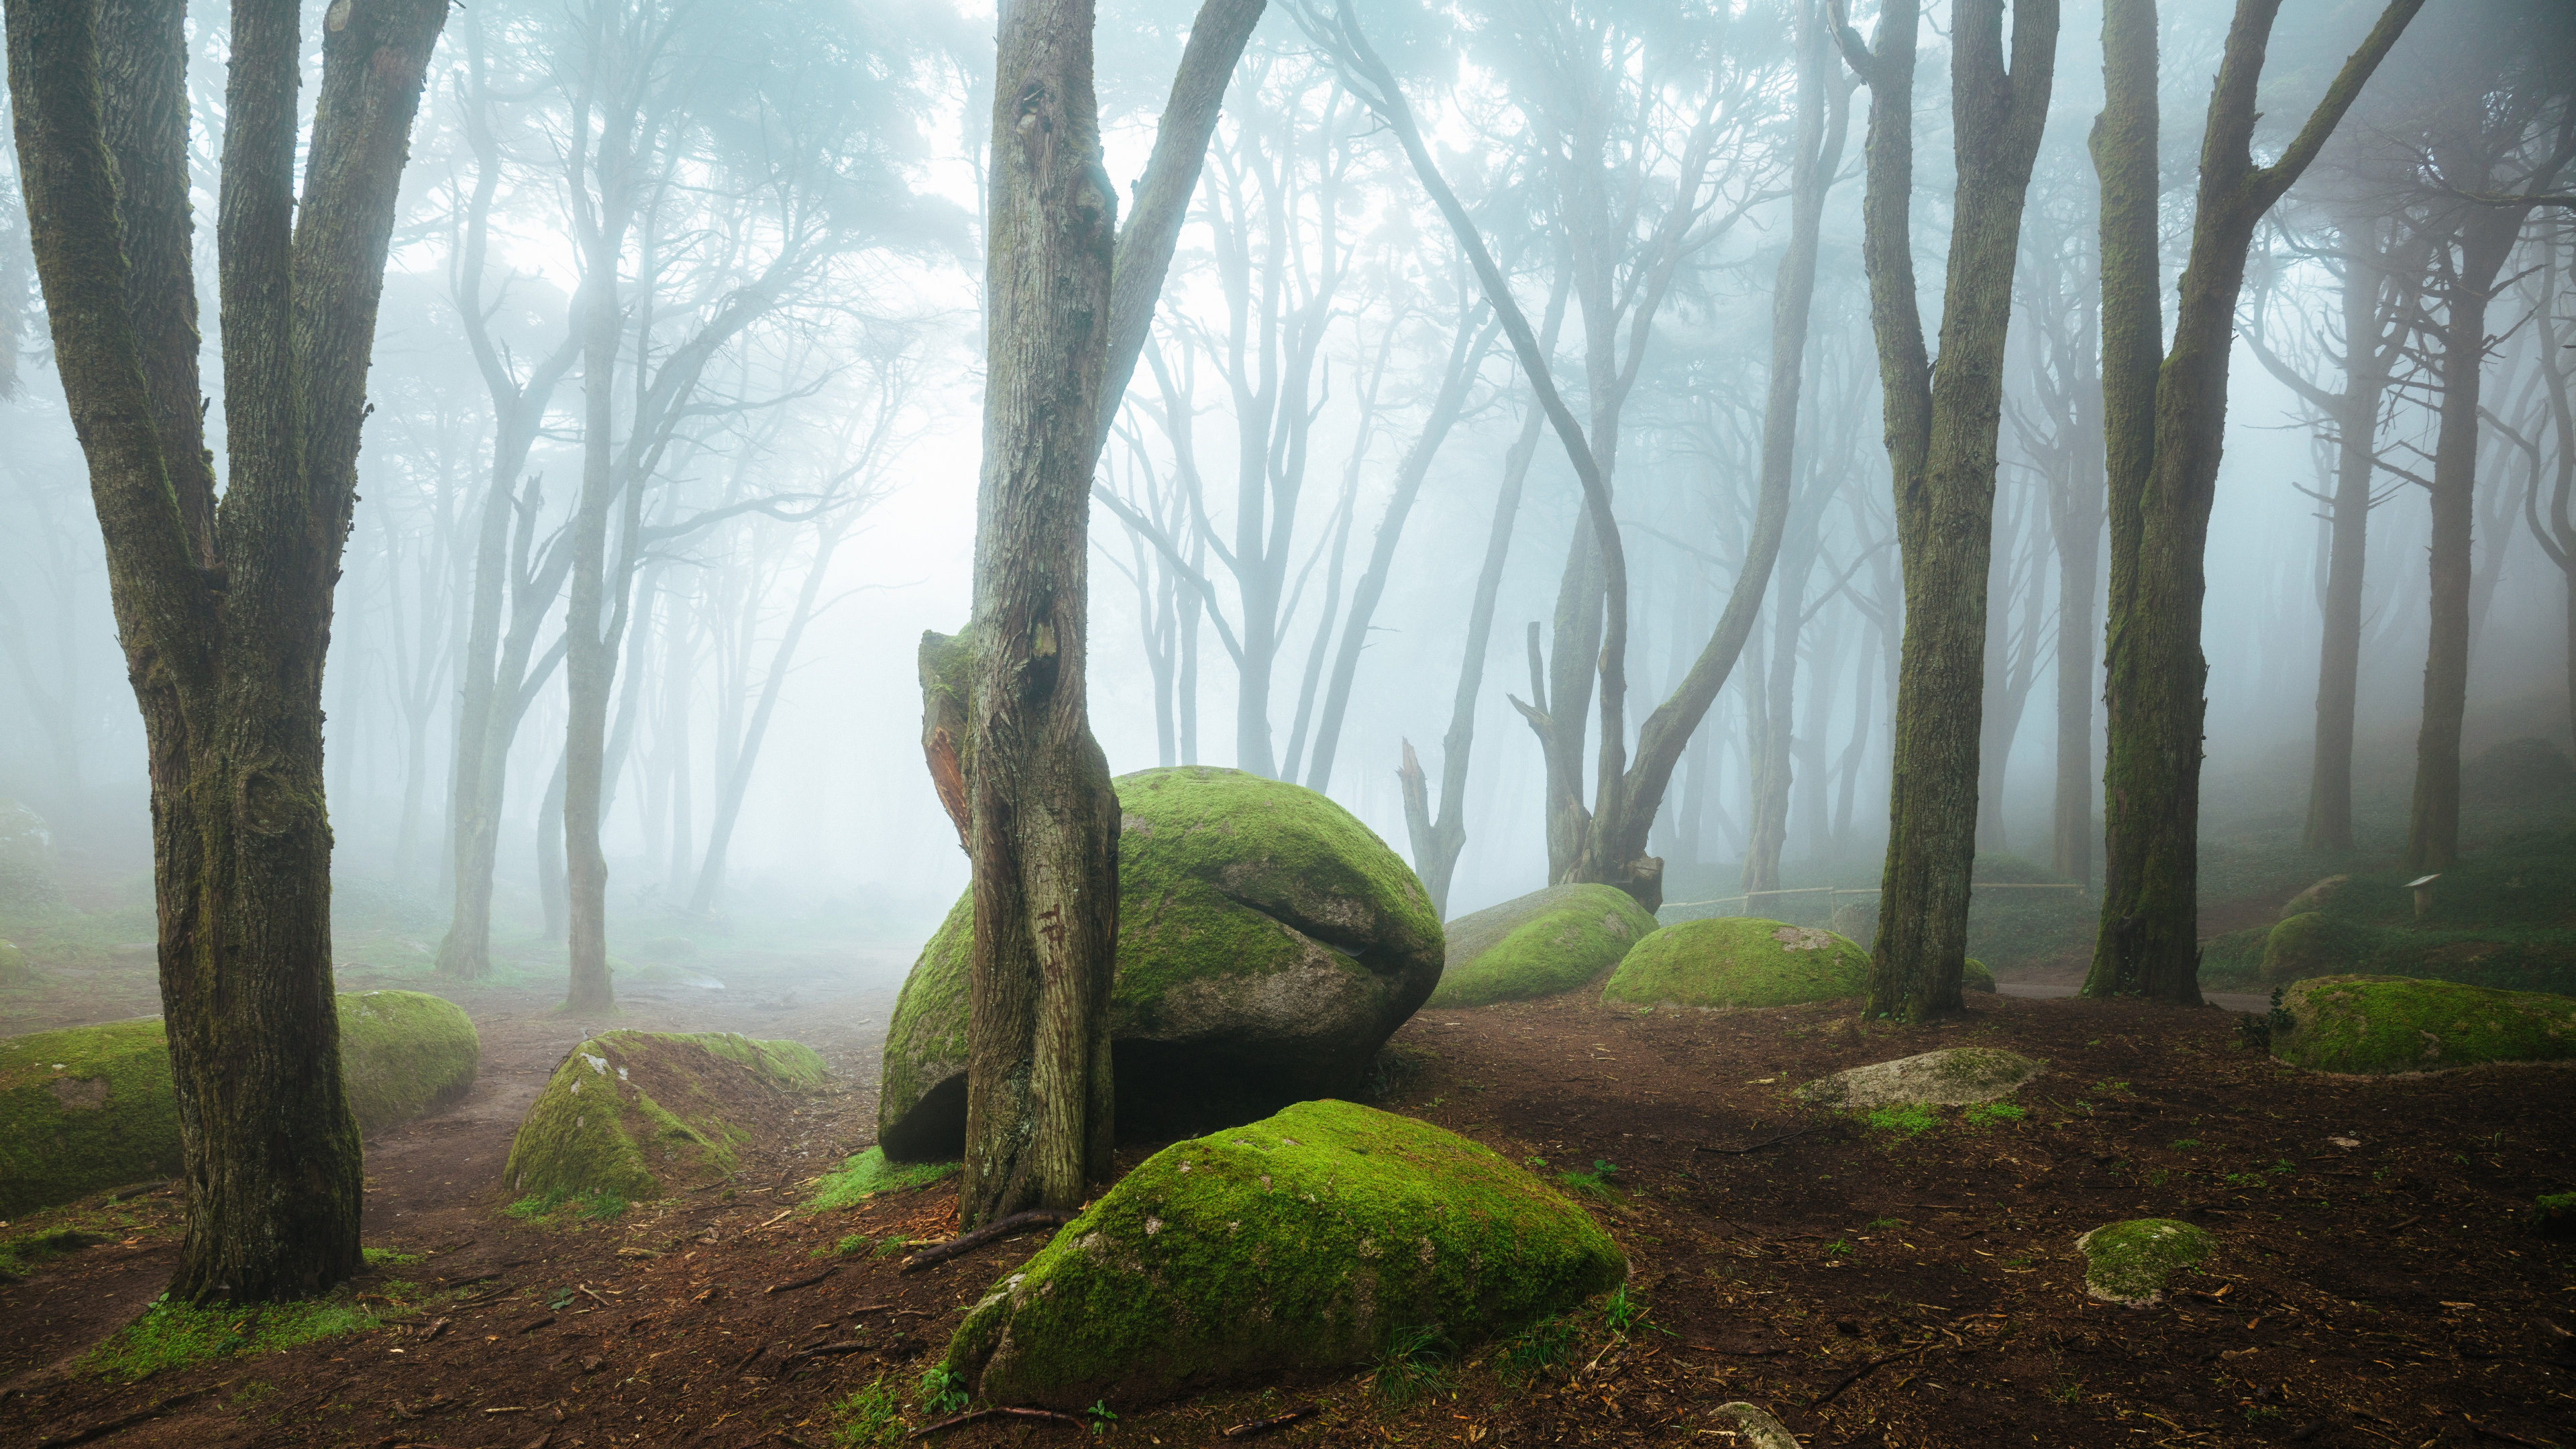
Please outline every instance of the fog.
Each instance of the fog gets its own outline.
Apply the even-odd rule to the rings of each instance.
[[[603,202],[597,181],[619,86],[636,106],[615,433],[626,483],[611,550],[632,581],[608,722],[610,952],[677,935],[863,948],[867,971],[899,970],[966,884],[969,868],[923,766],[917,645],[968,620],[981,411],[981,215],[993,17],[924,0],[742,0],[678,11],[490,0],[450,21],[416,128],[378,330],[359,483],[326,676],[327,780],[346,956],[425,965],[453,909],[458,739],[486,509],[513,509],[534,573],[574,509],[586,429],[580,360],[557,365],[496,500],[497,380],[525,390],[566,342]],[[1238,71],[1147,348],[1101,463],[1092,520],[1090,719],[1116,775],[1176,762],[1253,769],[1317,786],[1411,859],[1400,768],[1409,742],[1437,799],[1475,595],[1507,479],[1527,467],[1480,669],[1451,917],[1547,884],[1544,754],[1529,722],[1535,627],[1550,654],[1583,496],[1462,257],[1400,151],[1278,6]],[[1786,7],[1758,0],[1561,7],[1500,1],[1366,16],[1534,325],[1556,311],[1555,378],[1616,456],[1614,490],[1630,572],[1628,729],[1673,691],[1725,606],[1751,531],[1776,268],[1785,242],[1794,58]],[[1842,78],[1849,137],[1826,202],[1788,533],[1762,618],[1685,753],[1651,835],[1671,909],[1789,883],[1873,886],[1888,827],[1889,721],[1903,604],[1860,236],[1866,96]],[[2456,226],[2421,166],[2426,88],[2540,9],[2433,0],[2318,163],[2257,234],[2233,365],[2208,563],[2206,832],[2296,831],[2310,804],[2336,433],[2248,342],[2329,394],[2340,389],[2343,217]],[[2101,98],[2098,7],[2072,3],[2023,234],[2007,360],[1987,655],[1984,854],[2021,856],[2035,880],[2096,877],[2055,850],[2060,630],[2092,637],[2086,781],[2100,789],[2100,568],[2087,598],[2064,597],[2059,510],[2102,503],[2094,175],[2083,145]],[[151,865],[143,735],[111,614],[100,534],[52,359],[12,169],[0,205],[0,646],[0,790],[44,818],[65,890],[83,910],[131,907]],[[2525,735],[2569,743],[2567,575],[2538,542],[2571,439],[2542,356],[2569,343],[2570,211],[2534,212],[2493,300],[2477,480],[2466,754]],[[2379,420],[2354,724],[2356,848],[2387,855],[2403,839],[2429,638],[2427,489],[2442,383],[2421,341],[2401,348]],[[549,798],[568,728],[556,579],[501,599],[495,627],[533,610],[527,711],[509,738],[497,843],[494,957],[560,971],[561,797]],[[1109,171],[1123,197],[1143,169],[1192,4],[1104,4],[1098,61]],[[2228,6],[2163,7],[2167,298],[2187,248],[2201,116]],[[1944,6],[1933,6],[1917,83],[1914,259],[1928,328],[1938,323],[1952,187]],[[2271,127],[2303,117],[2378,7],[2292,0],[2265,85]],[[223,24],[210,12],[195,30],[200,291],[212,299],[213,121],[221,106]],[[1773,714],[1787,718],[1789,783],[1777,861],[1753,864],[1756,768]],[[1550,304],[1562,268],[1601,284]],[[2537,124],[2514,157],[2557,144]]]

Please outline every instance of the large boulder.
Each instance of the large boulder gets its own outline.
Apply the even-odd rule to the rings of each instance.
[[[1814,1105],[1858,1110],[1897,1105],[1968,1105],[1996,1100],[2009,1095],[2043,1070],[2045,1063],[1995,1048],[1953,1048],[1847,1069],[1801,1087],[1796,1095]]]
[[[2346,890],[2353,878],[2348,874],[2336,874],[2318,880],[2289,899],[2279,910],[2276,920],[2286,921],[2294,917],[2324,910],[2331,901]]]
[[[791,1097],[823,1086],[825,1066],[813,1050],[795,1042],[757,1040],[730,1033],[651,1033],[620,1029],[582,1041],[560,1064],[518,1127],[503,1171],[506,1188],[543,1209],[573,1198],[610,1198],[626,1202],[655,1200],[688,1187],[731,1175],[736,1165],[735,1144],[757,1127],[780,1128]]]
[[[1115,781],[1123,812],[1116,978],[1110,1011],[1120,1133],[1129,1138],[1171,1137],[1260,1117],[1294,1100],[1356,1094],[1372,1056],[1430,994],[1442,973],[1443,930],[1416,875],[1375,834],[1330,799],[1296,785],[1226,769],[1183,767],[1140,772]],[[954,1160],[963,1144],[968,980],[972,938],[972,895],[960,899],[912,969],[888,1030],[879,1107],[879,1145],[896,1161]]]
[[[1656,930],[1631,949],[1605,986],[1603,999],[1649,1006],[1668,1003],[1704,1007],[1770,1007],[1860,995],[1865,991],[1869,954],[1847,938],[1824,930],[1746,916],[1689,920]]]
[[[2284,985],[2307,978],[2355,971],[2379,948],[2381,931],[2364,923],[2314,910],[2287,917],[2269,930],[2256,974],[2264,985]]]
[[[2273,1055],[2295,1065],[2322,1071],[2365,1074],[2440,1070],[2493,1062],[2536,1062],[2576,1058],[2576,998],[2539,992],[2517,992],[2442,981],[2373,975],[2336,975],[2298,981],[2281,990],[2281,1007],[2293,1019],[2291,1030],[2271,1033]]]
[[[76,1199],[90,1192],[177,1174],[180,1167],[178,1114],[164,1022],[149,1018],[0,1039],[0,1217]],[[345,1092],[362,1131],[372,1134],[452,1104],[471,1090],[479,1064],[479,1039],[464,1010],[442,999],[410,991],[344,993],[337,999]]]
[[[1431,1125],[1348,1103],[1307,1101],[1267,1119],[1168,1147],[1135,1170],[978,1303],[952,1338],[945,1363],[991,1402],[1075,1406],[1163,1398],[1231,1380],[1367,1364],[1381,1358],[1398,1330],[1432,1328],[1459,1350],[1559,1312],[1623,1281],[1627,1268],[1619,1248],[1579,1206],[1486,1148]]]
[[[1566,992],[1588,984],[1619,961],[1637,941],[1657,929],[1657,919],[1624,890],[1600,883],[1552,886],[1454,920],[1446,926],[1446,965],[1428,1004],[1440,1007],[1461,1007],[1530,999]]]

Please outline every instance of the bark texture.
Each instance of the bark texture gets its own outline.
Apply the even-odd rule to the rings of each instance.
[[[2239,0],[2209,105],[2190,255],[2180,286],[2173,340],[2158,369],[2147,369],[2157,332],[2153,199],[2157,164],[2154,126],[2138,119],[2155,86],[2153,0],[2107,0],[2105,26],[2106,109],[2096,129],[2095,158],[2104,183],[2104,376],[2112,543],[2105,653],[2107,711],[2105,886],[2094,960],[2083,990],[2089,996],[2139,995],[2198,1004],[2196,906],[2197,827],[2206,662],[2201,650],[2205,546],[2223,435],[2229,362],[2248,248],[2259,219],[2307,167],[2422,1],[2393,0],[2279,159],[2259,168],[2251,157],[2258,85],[2279,0]],[[2153,414],[2138,411],[2152,386]]]
[[[234,7],[217,235],[229,465],[221,501],[201,442],[187,192],[184,4],[9,0],[6,17],[15,134],[61,381],[87,459],[119,629],[149,746],[161,986],[181,1122],[187,1229],[170,1293],[182,1301],[265,1301],[311,1295],[359,1267],[361,1145],[340,1084],[329,921],[331,835],[323,791],[320,695],[338,561],[350,518],[366,373],[397,189],[426,65],[448,7],[440,0],[334,5],[321,40],[323,75],[300,204],[295,189],[299,7],[287,0]]]
[[[1958,1010],[1977,819],[1987,594],[2004,353],[2022,216],[2052,87],[2059,14],[2055,0],[2023,0],[2012,16],[2008,67],[2002,0],[1962,0],[1953,13],[1952,104],[1958,180],[1935,375],[1919,323],[1911,245],[1913,98],[1919,7],[1913,0],[1893,0],[1883,9],[1874,49],[1846,26],[1839,33],[1845,54],[1872,92],[1863,245],[1880,366],[1906,602],[1895,702],[1889,839],[1866,1011],[1914,1020]]]

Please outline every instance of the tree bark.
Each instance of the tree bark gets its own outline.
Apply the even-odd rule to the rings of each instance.
[[[2258,168],[2251,158],[2257,88],[2279,0],[2239,0],[2208,109],[2190,259],[2182,278],[2172,347],[2151,373],[2158,278],[2153,226],[2156,159],[2153,127],[2140,116],[2155,87],[2153,0],[2107,0],[2105,28],[2105,87],[2118,86],[2096,128],[2095,157],[2105,183],[2103,262],[2106,426],[2109,436],[2112,569],[2105,652],[2109,745],[2105,776],[2105,881],[2095,956],[2083,990],[2087,996],[2139,995],[2198,1004],[2196,895],[2198,798],[2206,668],[2201,650],[2205,543],[2222,443],[2229,360],[2248,247],[2260,217],[2302,173],[2422,2],[2393,0],[2278,161]],[[2153,418],[2141,417],[2137,402],[2153,376]]]
[[[986,292],[990,331],[976,559],[970,710],[970,848],[974,864],[967,1121],[960,1227],[1036,1207],[1074,1209],[1110,1167],[1115,1102],[1105,1019],[1114,972],[1119,812],[1104,756],[1087,727],[1086,692],[1088,502],[1109,341],[1116,198],[1100,165],[1090,0],[1016,0],[1002,12],[995,87],[993,182]]]
[[[14,129],[60,379],[83,448],[107,555],[111,594],[149,749],[161,986],[180,1121],[187,1228],[169,1293],[181,1301],[261,1302],[318,1293],[359,1267],[361,1147],[340,1079],[329,917],[331,835],[323,792],[321,692],[334,582],[352,507],[364,385],[400,175],[426,66],[448,7],[440,0],[399,0],[334,10],[321,41],[323,72],[300,207],[296,195],[298,35],[296,5],[245,1],[234,12],[216,231],[230,471],[220,503],[192,421],[200,407],[188,248],[184,5],[7,0],[6,24]]]
[[[1912,0],[1892,0],[1882,11],[1875,51],[1846,26],[1838,32],[1845,54],[1872,93],[1864,248],[1880,362],[1905,600],[1893,733],[1890,828],[1866,1011],[1914,1020],[1958,1010],[1977,817],[1987,586],[2004,352],[2022,216],[2052,86],[2058,15],[2056,0],[2026,0],[2014,10],[2008,69],[2002,0],[1967,0],[1953,14],[1952,106],[1958,177],[1936,376],[1927,357],[1915,294],[1910,223],[1913,88],[1919,8]]]

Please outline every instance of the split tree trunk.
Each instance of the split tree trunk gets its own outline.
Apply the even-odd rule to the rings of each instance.
[[[2201,649],[2207,531],[2221,452],[2229,362],[2248,246],[2261,217],[2302,173],[2423,0],[2393,0],[2278,161],[2258,168],[2251,158],[2258,83],[2279,0],[2239,0],[2209,105],[2190,258],[2182,278],[2172,346],[2157,366],[2159,272],[2156,247],[2155,14],[2153,0],[2107,0],[2105,30],[2106,105],[2095,134],[2094,155],[2103,186],[2104,377],[2112,549],[2105,655],[2109,733],[2106,785],[2105,881],[2095,957],[2083,990],[2087,996],[2138,995],[2197,1005],[2197,828],[2207,666]]]
[[[1847,27],[1839,33],[1844,52],[1872,93],[1863,245],[1881,370],[1906,605],[1895,704],[1889,837],[1866,1011],[1914,1020],[1959,1009],[1977,821],[1986,601],[2004,355],[2023,210],[2051,91],[2059,12],[2055,0],[2024,0],[2014,11],[2007,70],[2002,0],[1963,0],[1954,13],[1952,109],[1958,176],[1936,377],[1925,348],[1915,291],[1910,222],[1914,79],[1919,8],[1915,0],[1892,0],[1882,9],[1875,52]]]
[[[22,177],[63,390],[89,467],[119,631],[147,734],[160,972],[180,1126],[187,1228],[169,1294],[180,1301],[267,1301],[312,1295],[360,1266],[361,1146],[340,1080],[329,914],[331,834],[323,792],[321,695],[335,581],[351,510],[367,368],[400,175],[426,66],[448,8],[443,0],[397,0],[337,9],[321,40],[323,75],[298,203],[298,6],[279,0],[234,7],[217,221],[229,475],[219,503],[202,438],[188,200],[185,5],[173,0],[7,0],[9,77]]]

